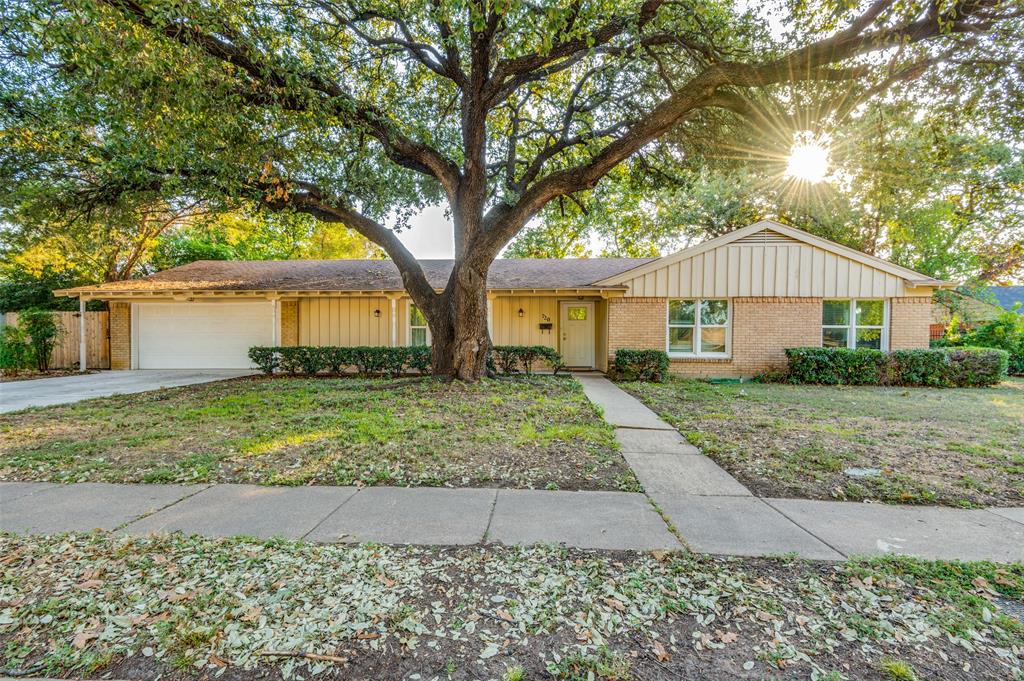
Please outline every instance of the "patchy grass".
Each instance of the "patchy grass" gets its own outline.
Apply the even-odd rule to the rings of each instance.
[[[966,507],[1024,505],[1024,380],[1016,379],[988,389],[947,389],[773,385],[769,384],[713,385],[695,381],[672,380],[664,384],[628,383],[622,386],[633,393],[760,496],[790,496],[819,499],[877,500],[889,503],[930,503]],[[876,477],[855,477],[845,472],[851,468],[878,468],[882,474]]]
[[[616,450],[612,430],[597,413],[575,379],[551,377],[485,380],[472,385],[442,383],[431,379],[370,380],[281,378],[243,379],[93,400],[0,416],[0,480],[96,481],[165,483],[224,482],[290,485],[329,484],[532,487],[536,488],[638,490],[638,483]]]
[[[676,679],[797,678],[840,679],[906,678],[905,671],[930,679],[1020,679],[1024,655],[1024,625],[1001,611],[999,604],[1024,600],[1024,566],[981,563],[939,563],[892,557],[834,565],[776,560],[724,559],[680,553],[616,553],[504,547],[438,548],[314,545],[283,541],[207,540],[176,535],[143,539],[96,534],[47,537],[0,537],[0,668],[39,675],[111,676],[115,678],[261,678],[447,678]]]

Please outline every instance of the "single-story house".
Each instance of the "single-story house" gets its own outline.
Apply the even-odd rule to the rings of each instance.
[[[568,366],[604,370],[618,348],[659,349],[669,352],[673,374],[713,377],[746,376],[785,363],[785,348],[816,345],[889,349],[928,347],[932,292],[949,284],[782,224],[765,220],[665,257],[642,259],[609,258],[494,261],[488,276],[489,325],[493,342],[500,345],[547,345],[559,350]],[[60,294],[109,301],[112,369],[249,368],[248,348],[258,345],[410,345],[430,343],[429,329],[404,290],[398,270],[390,261],[351,260],[301,261],[199,261],[139,279],[64,290]],[[421,261],[429,281],[439,289],[445,285],[453,263],[449,260]]]

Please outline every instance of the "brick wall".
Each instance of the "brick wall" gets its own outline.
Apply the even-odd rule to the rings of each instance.
[[[613,298],[608,300],[608,335],[607,350],[609,357],[614,356],[616,350],[621,348],[636,349],[666,349],[667,298],[637,298]]]
[[[889,344],[890,350],[921,348],[928,348],[930,338],[930,326],[932,322],[932,298],[928,296],[915,297],[893,298],[890,302],[890,335]]]
[[[280,308],[279,312],[280,318],[280,344],[283,346],[298,346],[298,301],[294,300],[284,300],[279,302]]]
[[[110,356],[110,366],[112,370],[123,370],[131,368],[131,308],[129,303],[110,302],[109,308]]]

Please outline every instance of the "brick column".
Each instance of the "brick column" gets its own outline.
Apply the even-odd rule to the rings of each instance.
[[[129,303],[117,302],[110,302],[109,307],[110,361],[111,370],[125,370],[131,368],[131,307]]]
[[[932,318],[932,298],[928,296],[892,298],[890,302],[889,339],[889,350],[924,348],[929,347],[930,333],[930,326]]]
[[[298,301],[294,300],[279,300],[280,332],[280,345],[286,347],[298,346]]]

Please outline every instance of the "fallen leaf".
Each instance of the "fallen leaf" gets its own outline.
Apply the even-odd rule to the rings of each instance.
[[[626,610],[625,604],[619,600],[615,598],[608,597],[604,599],[605,603],[616,610],[622,612]]]
[[[258,620],[262,614],[262,608],[253,606],[249,608],[245,614],[240,618],[242,621],[249,622],[253,622]]]
[[[215,653],[210,653],[208,658],[208,662],[213,665],[221,668],[229,666],[229,662],[220,657]]]
[[[396,583],[396,581],[388,578],[382,574],[378,574],[377,577],[378,581],[379,581],[389,588],[393,587]]]
[[[72,641],[72,647],[79,650],[84,649],[93,640],[98,638],[102,630],[94,630],[86,630],[75,635]]]
[[[715,634],[717,639],[721,642],[725,644],[730,644],[736,642],[738,639],[738,634],[734,632],[724,632],[716,630]]]
[[[88,579],[76,585],[78,588],[83,589],[89,590],[98,588],[104,584],[104,580],[94,579]]]
[[[670,660],[671,656],[660,641],[655,640],[653,646],[653,650],[656,657],[659,662],[666,662]]]
[[[379,638],[381,634],[374,632],[359,632],[356,638],[360,640],[370,640]]]
[[[652,550],[651,554],[654,559],[660,562],[664,562],[668,560],[670,556],[670,552],[663,550]]]
[[[514,622],[515,620],[513,616],[507,610],[501,609],[497,609],[496,614],[499,618],[507,622]]]

